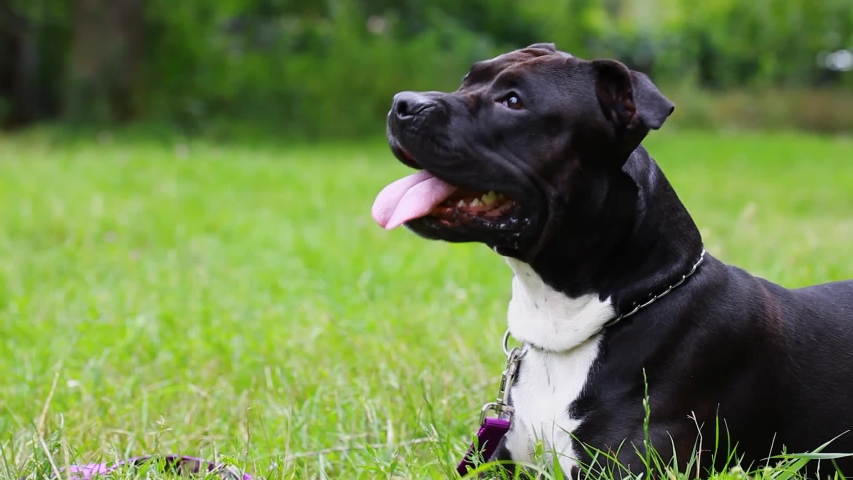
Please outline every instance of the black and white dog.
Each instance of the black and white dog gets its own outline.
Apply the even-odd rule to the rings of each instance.
[[[651,410],[649,437],[656,451],[682,468],[698,456],[696,475],[705,475],[705,467],[722,467],[729,452],[736,452],[743,468],[763,466],[773,454],[809,452],[840,435],[826,450],[853,453],[853,325],[853,282],[837,282],[791,291],[706,255],[699,231],[667,179],[640,143],[651,129],[659,129],[675,108],[644,75],[611,60],[584,61],[556,50],[552,44],[537,44],[474,64],[456,92],[403,92],[395,95],[387,126],[391,148],[399,161],[419,171],[386,187],[377,198],[372,213],[379,224],[390,229],[404,224],[422,237],[453,242],[482,242],[504,257],[514,273],[508,319],[511,335],[528,346],[510,395],[516,416],[494,459],[528,462],[539,439],[571,475],[592,459],[584,445],[612,454],[633,474],[646,471],[634,447],[643,452],[644,390],[647,384]],[[853,475],[853,462],[847,457],[836,464],[846,475]],[[835,467],[822,463],[820,473],[833,473]],[[700,431],[705,445],[695,452]]]

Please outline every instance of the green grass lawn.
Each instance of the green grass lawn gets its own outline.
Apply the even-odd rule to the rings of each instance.
[[[0,478],[13,478],[67,464],[153,453],[180,453],[230,461],[268,478],[446,478],[469,440],[481,405],[493,397],[504,360],[500,348],[511,274],[504,262],[485,247],[427,242],[404,230],[385,232],[372,222],[369,211],[376,192],[406,172],[382,143],[311,147],[183,145],[138,141],[52,143],[49,136],[0,137]],[[853,277],[853,141],[786,134],[711,135],[663,131],[646,142],[700,226],[710,253],[789,287]]]

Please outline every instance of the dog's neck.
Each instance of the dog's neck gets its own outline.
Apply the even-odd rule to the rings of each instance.
[[[622,168],[623,174],[608,178],[606,184],[587,189],[578,188],[569,205],[597,206],[591,209],[579,208],[565,211],[556,228],[539,254],[528,264],[515,259],[507,259],[516,274],[513,283],[513,300],[510,305],[510,328],[517,339],[548,344],[541,347],[560,351],[588,338],[616,315],[626,313],[634,303],[659,293],[691,269],[702,250],[702,239],[697,227],[660,169],[640,146]],[[560,324],[555,317],[579,317],[565,325]],[[520,331],[521,323],[528,323],[525,334]]]
[[[528,264],[516,259],[507,257],[507,261],[514,273],[512,284],[512,295],[508,308],[508,328],[514,338],[535,348],[551,352],[568,352],[585,342],[599,332],[604,324],[613,318],[614,310],[610,298],[602,300],[595,294],[588,294],[572,297],[556,290],[545,282]]]

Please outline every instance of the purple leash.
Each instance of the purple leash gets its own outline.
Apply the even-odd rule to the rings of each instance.
[[[501,382],[496,402],[487,403],[482,407],[479,421],[480,425],[476,438],[469,448],[466,454],[457,466],[457,472],[461,477],[468,473],[468,469],[475,466],[475,457],[480,453],[479,458],[485,462],[489,461],[503,438],[510,429],[514,409],[509,403],[509,393],[519,367],[520,361],[527,349],[514,348],[508,352],[507,344],[510,331],[506,331],[503,340],[503,349],[507,357],[507,364],[501,376]],[[500,414],[498,418],[486,417],[487,412],[492,410]]]
[[[486,418],[477,433],[477,439],[472,443],[467,452],[457,467],[457,471],[461,477],[468,473],[468,468],[475,465],[473,459],[478,452],[481,452],[482,459],[489,460],[494,453],[501,440],[510,429],[511,421],[499,418]]]
[[[163,472],[182,474],[216,473],[223,480],[253,480],[250,475],[237,472],[225,465],[218,465],[202,459],[193,457],[172,455],[165,456],[146,456],[136,457],[123,461],[112,463],[105,463],[89,464],[81,466],[69,466],[67,472],[71,474],[66,477],[73,480],[90,480],[96,477],[109,474],[124,466],[131,466],[140,467],[149,462],[163,461]]]

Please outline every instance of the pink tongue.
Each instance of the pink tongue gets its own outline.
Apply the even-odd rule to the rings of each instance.
[[[426,215],[455,192],[457,188],[435,177],[428,172],[422,170],[414,174],[403,178],[385,187],[378,195],[372,207],[372,216],[379,225],[387,229],[393,229],[412,219],[419,218]]]

